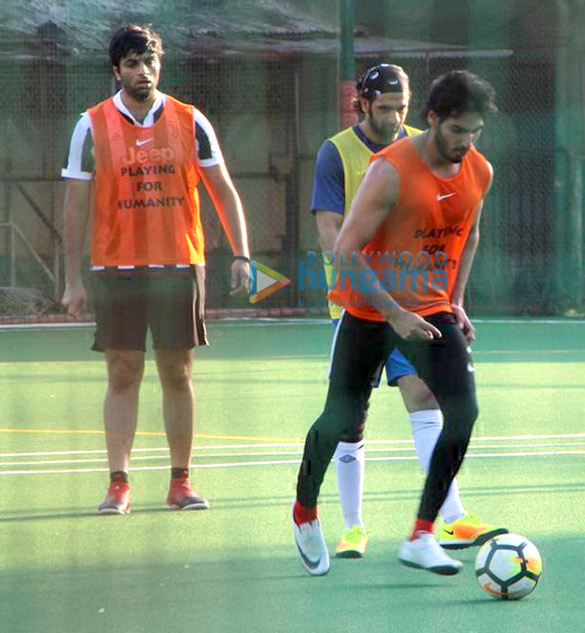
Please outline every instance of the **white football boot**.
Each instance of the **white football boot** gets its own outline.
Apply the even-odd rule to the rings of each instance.
[[[294,536],[296,544],[298,557],[301,563],[308,573],[315,576],[325,575],[329,571],[330,565],[330,561],[328,551],[318,518],[311,522],[307,522],[297,525],[293,516],[292,520]]]
[[[462,563],[449,557],[444,550],[439,544],[435,536],[428,532],[417,532],[415,540],[407,540],[403,542],[399,550],[398,557],[399,561],[405,565],[414,568],[426,570],[437,574],[446,575],[454,575],[458,573],[462,567]]]

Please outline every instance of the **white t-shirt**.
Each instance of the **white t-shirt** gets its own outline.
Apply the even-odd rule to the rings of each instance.
[[[90,116],[86,110],[80,117],[73,131],[64,167],[60,173],[63,178],[82,180],[92,180],[94,176],[95,163],[93,151],[93,140]],[[196,165],[202,167],[209,167],[223,163],[223,158],[216,135],[210,122],[195,106],[193,110],[195,126]],[[138,122],[132,115],[123,103],[121,96],[121,91],[114,95],[113,100],[116,107],[129,122],[135,125],[143,127],[150,127],[154,125],[162,113],[165,105],[165,95],[157,90],[155,94],[155,102],[142,123]]]

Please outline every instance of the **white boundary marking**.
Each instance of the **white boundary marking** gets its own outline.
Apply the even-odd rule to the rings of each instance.
[[[585,442],[573,440],[585,439],[585,433],[566,434],[507,436],[498,436],[473,438],[467,458],[536,457],[553,457],[569,455],[585,455],[585,450],[579,450],[575,448],[585,446]],[[246,444],[218,445],[194,448],[199,452],[198,459],[233,458],[219,463],[194,463],[191,468],[228,468],[252,466],[281,465],[298,465],[301,457],[302,442],[276,442],[269,444]],[[107,467],[37,469],[38,466],[58,466],[66,464],[89,464],[106,462],[106,450],[92,450],[84,451],[62,451],[22,453],[5,453],[0,455],[4,459],[28,457],[58,457],[92,455],[96,458],[19,461],[0,462],[0,466],[10,468],[10,470],[0,470],[0,476],[18,475],[73,474],[108,472]],[[375,462],[386,461],[413,461],[417,459],[415,454],[399,455],[395,453],[405,452],[414,453],[413,440],[374,440],[365,442],[368,446],[367,453],[394,453],[389,455],[366,457],[366,461]],[[134,461],[139,461],[168,459],[168,448],[153,447],[136,449]],[[146,471],[167,470],[168,466],[147,465],[134,467],[132,471]],[[246,449],[247,452],[226,453],[225,449]],[[294,456],[294,459],[269,459],[277,456]],[[240,458],[265,458],[252,461],[236,461]],[[13,466],[27,466],[30,468],[14,470]],[[265,449],[283,448],[288,450],[267,450]],[[530,451],[515,450],[529,447]],[[542,440],[568,440],[554,442]],[[553,447],[559,447],[555,450],[545,450]],[[490,448],[495,452],[483,452]],[[517,443],[529,440],[531,443]]]
[[[570,434],[554,434],[474,437],[471,440],[471,446],[478,442],[507,441],[525,440],[529,441],[551,439],[585,439],[585,433],[574,433]],[[193,451],[204,451],[234,449],[281,448],[289,448],[295,446],[303,446],[303,441],[297,442],[280,442],[216,445],[208,446],[194,446]],[[54,451],[7,453],[0,453],[0,458],[23,457],[36,457],[59,456],[108,454],[105,449]],[[369,440],[365,440],[367,447],[378,445],[413,445],[413,439],[381,440]],[[164,452],[168,453],[168,447],[154,447],[150,448],[133,448],[132,453]]]
[[[240,326],[244,324],[248,327],[262,327],[274,325],[313,325],[332,326],[329,318],[325,316],[321,318],[291,318],[269,317],[264,318],[248,317],[233,317],[222,319],[215,319],[208,321],[211,323],[230,326]],[[514,324],[531,325],[585,325],[585,319],[568,317],[564,319],[557,318],[500,319],[480,318],[471,319],[475,323],[497,325],[510,325]],[[44,323],[0,324],[0,331],[18,330],[47,329],[94,328],[95,322],[86,322],[80,323],[75,322],[71,323]]]
[[[585,450],[581,451],[556,451],[503,453],[467,454],[465,458],[489,458],[512,457],[541,457],[567,455],[585,455]],[[286,465],[299,465],[299,459],[289,460],[254,461],[247,462],[208,464],[191,464],[192,469],[215,468],[229,468],[247,466]],[[4,476],[15,475],[58,474],[63,474],[108,472],[109,468],[100,468],[40,470],[0,471],[0,475]],[[415,461],[417,456],[394,456],[388,457],[366,458],[366,461]],[[132,471],[149,471],[168,470],[169,466],[148,466],[132,468]]]
[[[0,462],[0,466],[27,466],[67,464],[83,464],[108,462],[105,454],[102,458],[80,459],[48,460],[20,461],[14,461]],[[245,457],[298,456],[302,455],[302,451],[298,449],[293,451],[270,451],[230,453],[211,453],[199,456],[199,458],[213,459],[227,457]],[[540,448],[585,446],[585,442],[552,442],[537,444],[517,444],[511,448]],[[382,448],[377,448],[368,444],[367,453],[387,453],[414,452],[414,446]],[[132,458],[134,462],[139,461],[168,459],[168,449],[153,449],[157,451],[163,450],[166,454],[145,455]],[[468,450],[483,449],[502,449],[500,445],[494,444],[493,445],[475,446],[471,445]],[[33,452],[30,456],[36,457],[42,455]],[[14,457],[14,455],[8,454],[3,457]]]
[[[28,466],[49,465],[76,464],[107,463],[107,456],[102,458],[92,459],[39,460],[32,461],[16,461],[0,462],[0,466]],[[293,456],[300,457],[303,455],[301,450],[289,451],[254,452],[238,453],[215,453],[199,456],[204,458],[251,457]],[[516,445],[512,448],[540,448],[585,446],[585,442],[579,442],[575,443],[550,443],[534,445],[530,444],[524,444]],[[367,449],[367,454],[376,453],[385,453],[414,452],[414,447],[394,448],[373,448],[371,447]],[[163,455],[150,455],[133,457],[132,462],[142,461],[168,459],[168,454]],[[501,449],[500,445],[489,445],[480,447],[483,449]],[[477,456],[480,454],[467,452],[467,455],[472,455]],[[385,458],[370,458],[371,461],[378,459],[387,459]],[[478,447],[469,446],[471,451]],[[496,453],[500,455],[506,455],[509,453]],[[551,453],[555,454],[558,452],[554,451]],[[579,453],[585,451],[576,451]]]

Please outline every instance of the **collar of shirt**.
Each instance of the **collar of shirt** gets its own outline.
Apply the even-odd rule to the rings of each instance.
[[[164,103],[165,99],[165,95],[156,89],[155,94],[155,100],[151,108],[144,119],[142,123],[138,122],[123,103],[120,90],[114,95],[113,99],[115,107],[123,114],[127,117],[136,125],[140,127],[151,127],[154,123],[154,114]]]

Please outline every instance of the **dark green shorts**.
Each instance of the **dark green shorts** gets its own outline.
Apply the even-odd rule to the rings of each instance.
[[[205,289],[205,267],[197,266],[192,268],[160,272],[138,272],[92,273],[92,295],[96,316],[97,327],[92,349],[96,351],[119,349],[145,351],[147,331],[150,327],[154,349],[182,350],[208,344],[204,319]]]

